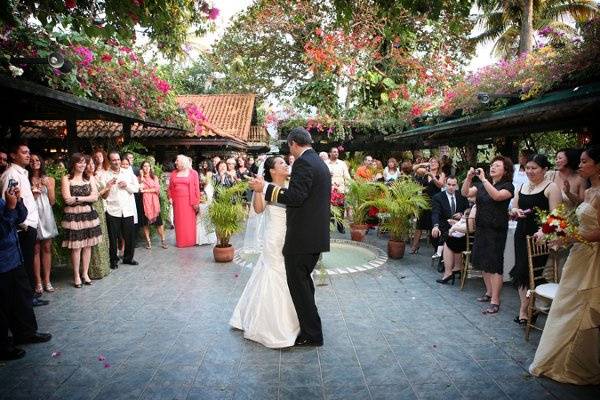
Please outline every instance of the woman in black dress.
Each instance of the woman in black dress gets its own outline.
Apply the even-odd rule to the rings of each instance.
[[[513,163],[509,158],[502,156],[497,156],[491,162],[489,174],[492,181],[490,182],[481,168],[475,169],[471,168],[462,187],[462,194],[466,197],[476,196],[476,202],[477,208],[475,236],[472,252],[472,264],[474,268],[482,270],[487,293],[476,300],[483,302],[491,301],[489,306],[481,311],[485,314],[494,314],[499,311],[500,301],[500,294],[503,283],[503,257],[508,228],[508,206],[514,192],[514,187],[512,183]],[[472,180],[475,175],[481,181],[473,185]]]
[[[439,193],[444,186],[446,181],[446,175],[441,171],[439,159],[432,157],[429,162],[416,164],[412,167],[415,173],[414,179],[423,186],[423,193],[427,195],[431,199],[435,194]],[[417,221],[415,232],[412,243],[411,254],[416,254],[419,250],[422,231],[431,231],[432,227],[431,208],[422,211]]]
[[[526,165],[527,183],[516,189],[516,193],[512,204],[517,206],[511,209],[510,215],[518,221],[514,237],[515,259],[515,265],[510,273],[514,284],[518,288],[520,299],[520,307],[519,314],[513,321],[522,325],[527,323],[527,312],[529,301],[526,295],[529,288],[529,271],[526,240],[526,236],[530,236],[537,232],[539,227],[535,210],[537,208],[546,211],[556,208],[561,201],[561,192],[557,185],[545,178],[550,165],[546,155],[530,156]],[[534,262],[534,267],[540,267],[545,265],[547,257],[535,257]]]

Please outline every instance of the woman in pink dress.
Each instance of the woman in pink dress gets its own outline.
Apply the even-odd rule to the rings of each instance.
[[[196,214],[199,208],[200,199],[199,180],[197,172],[191,168],[192,166],[191,159],[183,155],[178,155],[175,164],[176,170],[171,173],[169,184],[168,194],[173,206],[176,241],[176,247],[189,247],[196,245]]]

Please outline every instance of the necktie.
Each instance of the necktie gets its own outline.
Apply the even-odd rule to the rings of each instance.
[[[451,213],[453,216],[456,212],[456,205],[454,195],[452,195],[450,196],[451,202]]]

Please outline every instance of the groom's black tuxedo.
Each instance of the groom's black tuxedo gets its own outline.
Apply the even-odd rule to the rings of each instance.
[[[437,224],[444,237],[448,232],[451,227],[447,220],[451,219],[453,215],[447,193],[443,191],[436,194],[432,197],[432,225],[436,226]],[[464,213],[465,209],[468,208],[468,200],[457,191],[454,192],[455,206],[454,213]]]
[[[330,222],[331,175],[328,168],[313,149],[309,148],[294,162],[289,186],[286,190],[269,184],[265,191],[265,200],[286,205],[287,228],[283,251],[288,285],[300,324],[300,331],[299,340],[309,340],[316,344],[321,344],[323,340],[321,322],[314,299],[314,285],[311,275],[322,251],[329,251],[330,235],[329,227]]]
[[[286,205],[287,228],[285,242],[283,250],[283,255],[319,253],[329,251],[330,247],[330,212],[331,174],[328,168],[315,151],[311,148],[306,151],[294,162],[289,187],[285,189],[269,185],[265,193],[265,198],[269,201]]]

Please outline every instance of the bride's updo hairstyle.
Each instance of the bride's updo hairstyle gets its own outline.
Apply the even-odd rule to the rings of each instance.
[[[275,160],[280,156],[270,156],[265,160],[264,165],[264,171],[263,173],[265,181],[270,182],[274,181],[271,175],[270,170],[274,168],[275,164]]]

